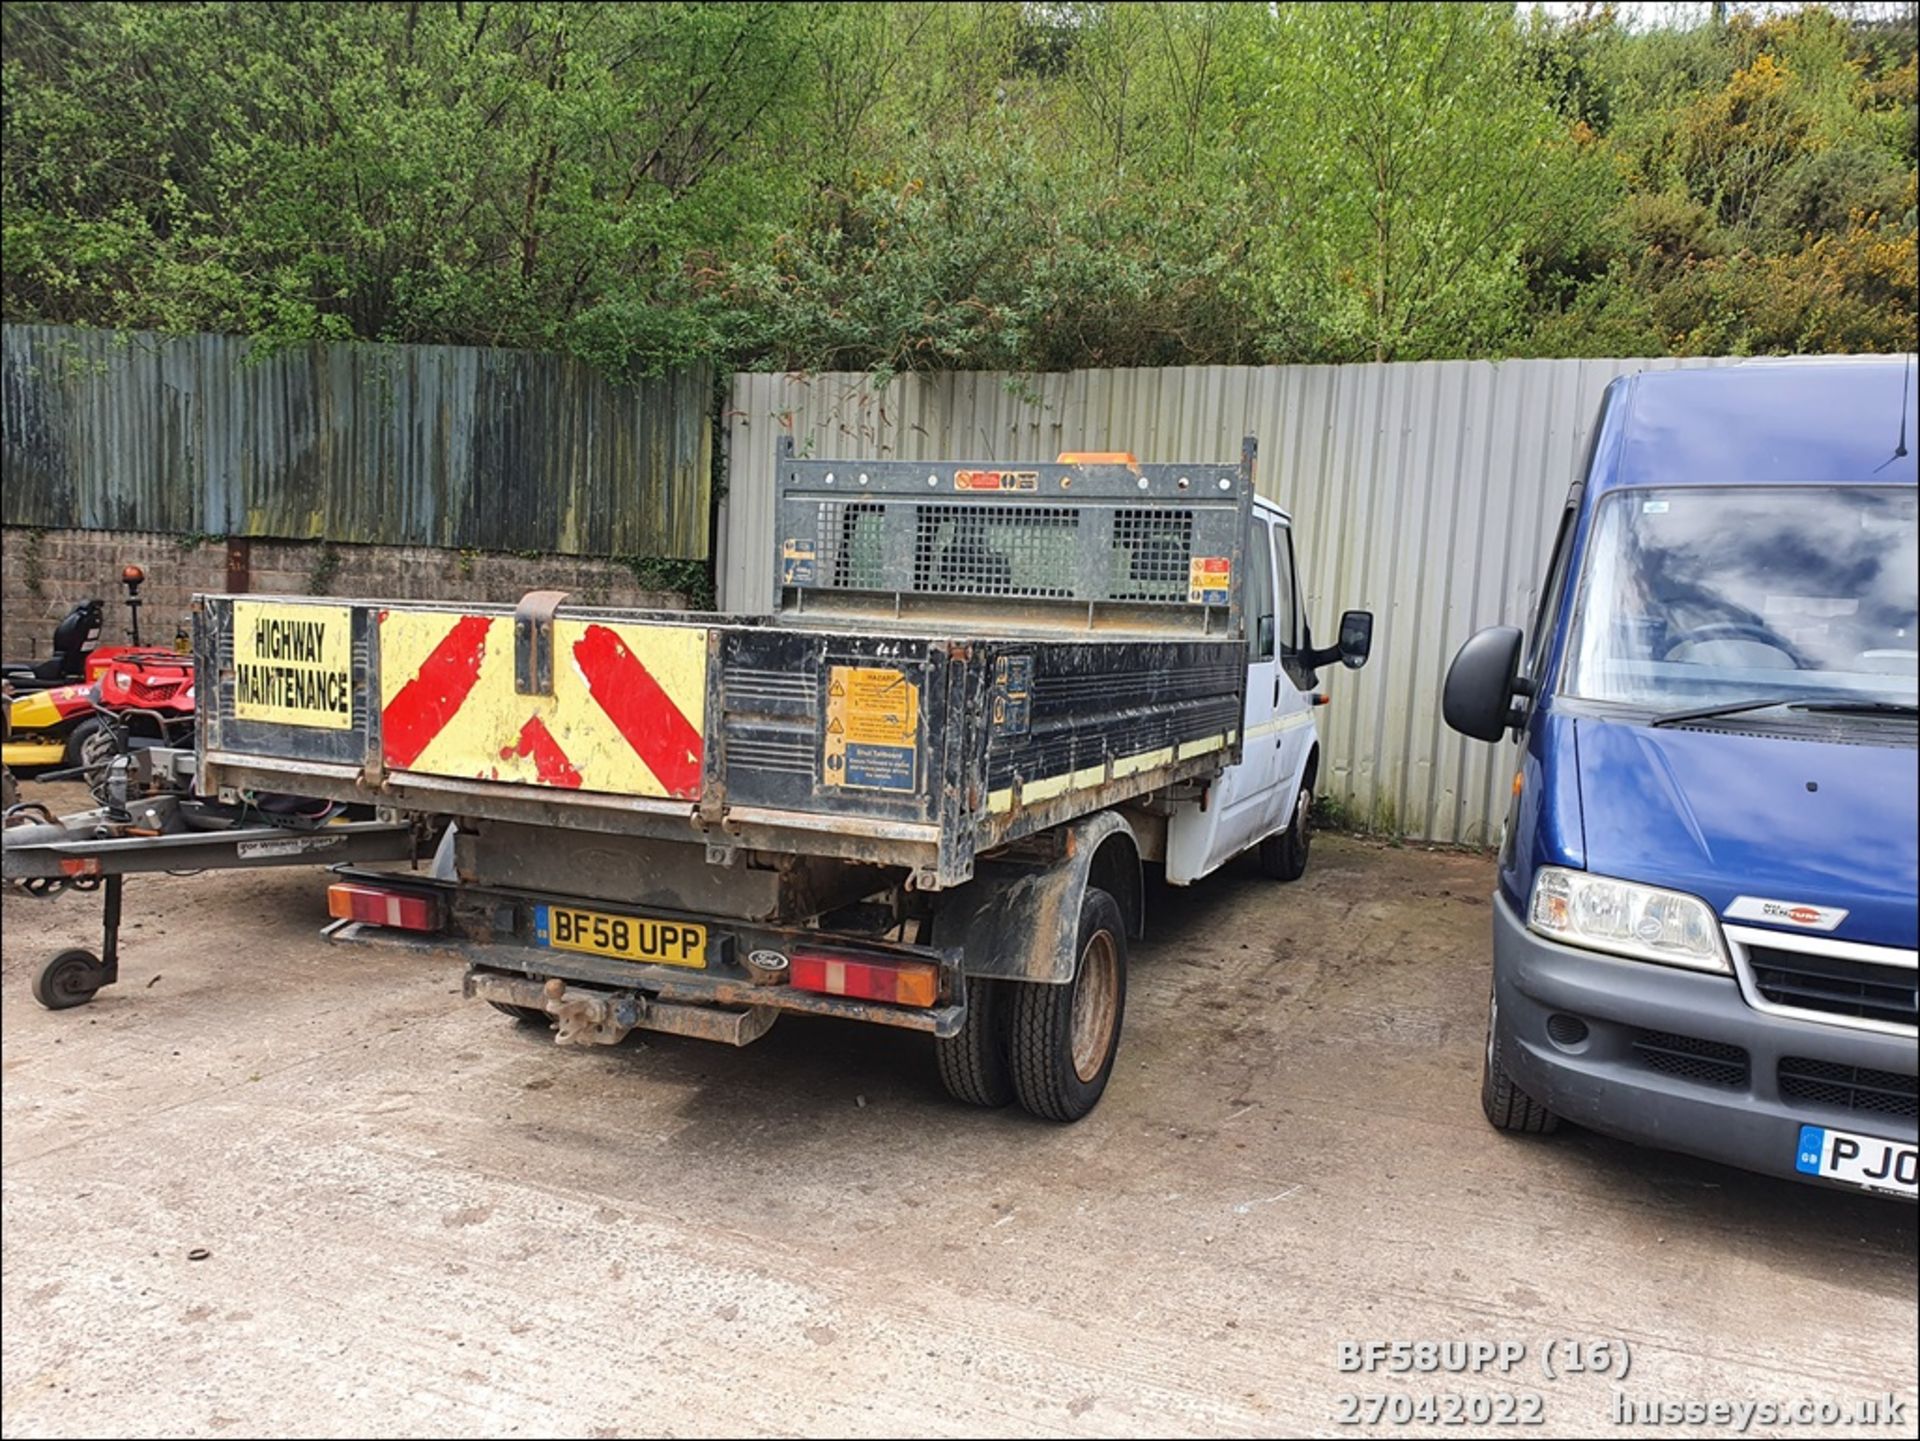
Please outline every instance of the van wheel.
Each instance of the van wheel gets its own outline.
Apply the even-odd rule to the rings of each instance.
[[[967,1007],[961,1030],[951,1037],[937,1037],[934,1044],[939,1076],[950,1097],[967,1104],[990,1108],[1004,1107],[1016,1099],[1009,1059],[1008,1033],[1011,1008],[1008,1003],[1007,982],[979,977],[967,977],[965,983]]]
[[[1492,1126],[1504,1131],[1531,1134],[1551,1134],[1559,1128],[1560,1118],[1546,1107],[1528,1096],[1512,1079],[1502,1064],[1500,1036],[1497,1021],[1497,994],[1490,994],[1481,1098],[1484,1113]]]
[[[1311,811],[1313,798],[1310,781],[1303,781],[1298,791],[1293,817],[1286,831],[1266,838],[1259,845],[1259,862],[1263,875],[1285,882],[1297,880],[1303,875],[1307,867],[1311,842]]]
[[[1111,1075],[1124,1014],[1126,991],[1126,931],[1119,905],[1108,892],[1089,886],[1083,901],[1076,944],[1078,956],[1074,978],[1070,984],[1014,983],[1010,1057],[1014,1088],[1023,1107],[1041,1118],[1070,1122],[1086,1116],[1099,1101]]]

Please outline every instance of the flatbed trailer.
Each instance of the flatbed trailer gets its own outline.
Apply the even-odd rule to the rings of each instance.
[[[1113,454],[1022,465],[803,460],[783,441],[778,465],[778,608],[765,618],[572,606],[560,592],[533,592],[515,607],[224,595],[196,599],[200,789],[226,797],[286,791],[454,818],[450,850],[439,879],[344,874],[336,890],[342,938],[432,937],[469,955],[468,992],[575,1042],[615,1042],[635,1026],[750,1041],[784,1011],[834,1014],[932,1032],[956,1096],[1071,1119],[1089,1109],[1106,1083],[1124,1004],[1125,941],[1144,925],[1143,860],[1183,882],[1224,860],[1207,798],[1248,752],[1249,675],[1281,696],[1272,628],[1279,512],[1255,516],[1252,440],[1236,464],[1142,465]],[[1246,573],[1267,589],[1257,610],[1270,664],[1250,668]],[[1313,653],[1302,623],[1293,634],[1296,662],[1365,654],[1365,641]],[[1287,831],[1290,812],[1251,843]],[[1258,741],[1263,776],[1275,744]]]

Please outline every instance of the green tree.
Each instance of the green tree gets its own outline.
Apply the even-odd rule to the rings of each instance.
[[[1254,292],[1269,317],[1273,349],[1335,360],[1483,353],[1510,340],[1520,326],[1526,287],[1520,258],[1543,209],[1559,203],[1572,145],[1542,83],[1525,74],[1510,8],[1495,5],[1344,4],[1282,8],[1252,62],[1251,177],[1261,235],[1255,254]]]

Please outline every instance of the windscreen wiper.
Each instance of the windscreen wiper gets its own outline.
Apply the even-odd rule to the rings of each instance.
[[[1808,700],[1801,695],[1754,699],[1714,706],[1694,708],[1660,714],[1652,718],[1649,724],[1655,727],[1682,725],[1691,722],[1779,707],[1786,707],[1805,712],[1828,714],[1857,714],[1920,715],[1920,707],[1913,703],[1865,699]]]
[[[1920,705],[1910,702],[1892,702],[1880,700],[1861,699],[1857,700],[1832,700],[1796,702],[1793,708],[1809,712],[1851,714],[1880,714],[1913,716],[1920,715]]]
[[[1797,704],[1803,699],[1798,694],[1789,696],[1754,699],[1705,707],[1691,708],[1655,715],[1648,724],[1655,727],[1679,725],[1694,721],[1739,714],[1760,710]]]

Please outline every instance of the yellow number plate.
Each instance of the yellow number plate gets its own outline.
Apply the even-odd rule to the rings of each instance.
[[[707,930],[702,925],[608,914],[548,904],[535,909],[535,942],[542,946],[638,962],[697,968],[706,967]]]

